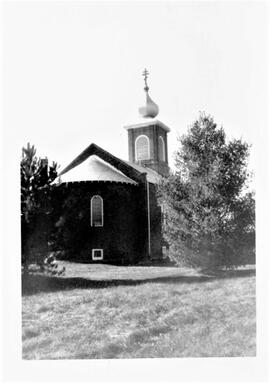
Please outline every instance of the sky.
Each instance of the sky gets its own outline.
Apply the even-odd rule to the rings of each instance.
[[[267,19],[266,4],[257,2],[44,2],[7,2],[4,6],[4,123],[3,139],[12,144],[12,148],[20,156],[22,146],[29,142],[37,147],[37,153],[65,166],[92,142],[97,144],[120,158],[128,159],[127,131],[122,127],[136,121],[138,117],[138,107],[143,105],[144,98],[142,71],[146,68],[151,72],[148,80],[151,98],[159,105],[160,112],[157,118],[171,128],[169,135],[169,163],[173,167],[173,155],[178,146],[177,137],[187,131],[188,127],[198,118],[200,110],[211,114],[218,125],[222,125],[229,138],[242,138],[253,146],[251,153],[251,167],[254,168],[256,147],[267,139]]]

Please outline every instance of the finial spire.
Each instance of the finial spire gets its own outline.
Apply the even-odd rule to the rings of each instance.
[[[147,93],[149,90],[149,88],[147,83],[147,79],[149,75],[149,71],[148,73],[147,69],[145,69],[142,74],[144,78],[145,85],[144,89]]]
[[[156,117],[159,112],[159,108],[157,104],[156,105],[150,97],[148,91],[150,90],[149,89],[147,81],[149,74],[149,72],[145,69],[142,74],[142,75],[144,79],[145,86],[144,89],[146,93],[146,104],[143,106],[139,108],[139,113],[142,117],[147,118],[152,118]]]

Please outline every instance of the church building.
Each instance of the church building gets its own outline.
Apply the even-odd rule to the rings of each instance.
[[[170,130],[165,124],[157,119],[159,111],[158,105],[150,99],[147,79],[149,73],[145,70],[143,74],[145,85],[145,103],[139,110],[141,122],[123,127],[127,129],[129,160],[122,160],[93,143],[91,144],[61,171],[56,182],[62,199],[61,204],[61,217],[57,225],[61,230],[66,258],[83,262],[99,262],[115,264],[134,264],[161,259],[163,255],[163,243],[161,230],[162,222],[161,208],[158,203],[156,192],[156,188],[161,178],[169,175],[167,135]]]

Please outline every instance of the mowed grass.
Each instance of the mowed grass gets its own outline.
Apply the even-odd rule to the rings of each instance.
[[[84,359],[107,358],[197,357],[256,356],[255,270],[245,270],[224,273],[218,276],[202,276],[192,270],[163,267],[119,267],[104,265],[82,265],[66,263],[66,273],[65,278],[48,278],[37,280],[28,286],[24,281],[24,293],[22,307],[22,338],[23,342],[22,353],[24,359]]]

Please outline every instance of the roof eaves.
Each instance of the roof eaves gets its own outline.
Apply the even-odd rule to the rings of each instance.
[[[59,173],[59,176],[63,175],[86,160],[90,155],[96,155],[113,166],[125,174],[128,177],[136,181],[140,182],[144,178],[147,171],[143,172],[135,168],[130,164],[123,160],[122,160],[103,149],[97,145],[92,143],[81,153],[67,166]]]
[[[128,130],[133,129],[142,128],[146,126],[151,126],[156,125],[162,127],[165,131],[170,132],[170,128],[162,122],[160,120],[154,119],[156,120],[153,120],[142,122],[137,123],[124,126],[124,129]]]

